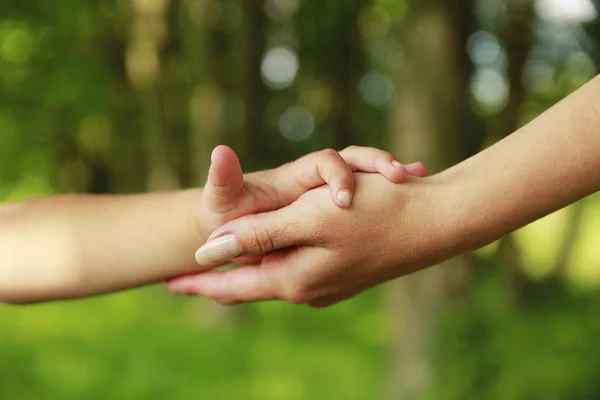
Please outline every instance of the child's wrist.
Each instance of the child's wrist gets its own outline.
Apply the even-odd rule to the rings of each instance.
[[[197,188],[193,189],[188,189],[180,192],[181,201],[183,202],[183,206],[186,211],[185,213],[186,219],[185,223],[187,227],[189,238],[195,241],[200,245],[205,242],[211,230],[207,223],[210,216],[206,215],[206,211],[202,204],[203,198],[202,193],[202,189]]]

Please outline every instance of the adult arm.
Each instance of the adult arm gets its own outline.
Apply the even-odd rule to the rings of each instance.
[[[455,194],[460,201],[456,205],[461,218],[459,234],[468,238],[464,246],[478,247],[576,201],[600,189],[600,75],[574,93],[507,138],[439,175],[439,179],[448,180],[455,188]]]
[[[180,278],[171,282],[171,290],[208,296],[224,303],[273,299],[282,299],[297,303],[308,303],[319,306],[332,304],[374,285],[423,268],[466,251],[483,246],[514,230],[582,198],[600,189],[600,76],[596,78],[513,134],[471,158],[437,175],[394,187],[374,175],[357,178],[356,202],[350,210],[336,210],[324,203],[324,193],[311,192],[287,208],[271,213],[243,218],[225,225],[211,235],[211,241],[198,252],[197,260],[208,264],[216,262],[228,251],[227,258],[289,248],[264,258],[260,266],[249,266],[226,272],[216,272]]]

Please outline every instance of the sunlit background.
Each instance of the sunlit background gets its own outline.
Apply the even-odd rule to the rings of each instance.
[[[204,182],[212,147],[223,142],[235,148],[246,171],[276,166],[313,150],[357,144],[387,148],[404,161],[424,160],[432,174],[466,158],[515,130],[596,75],[600,64],[600,0],[140,0],[0,0],[0,199],[15,200],[64,192],[126,193],[198,186]],[[474,253],[451,261],[446,265],[379,288],[330,309],[316,310],[277,303],[227,308],[203,300],[169,295],[162,286],[82,301],[19,308],[0,305],[0,399],[255,399],[259,400],[372,399],[600,399],[600,198],[593,196]]]

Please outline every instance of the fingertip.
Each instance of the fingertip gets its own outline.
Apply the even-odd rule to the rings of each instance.
[[[399,163],[396,159],[390,163],[392,167],[385,170],[381,172],[387,179],[394,183],[401,183],[405,181],[408,175],[408,171],[406,170],[405,166]]]
[[[394,182],[401,183],[407,180],[408,174],[407,170],[405,168],[401,168],[397,174],[396,179],[398,179]]]
[[[235,192],[241,187],[243,180],[243,172],[238,158],[235,152],[230,148],[223,145],[218,145],[213,151],[211,155],[211,164],[208,175],[208,183],[215,187],[226,187],[227,192]],[[222,192],[224,190],[218,189]]]
[[[338,177],[331,182],[331,191],[334,202],[339,208],[349,208],[351,204],[354,190],[354,175],[350,167],[344,161],[344,169],[339,171]]]
[[[351,204],[352,200],[352,193],[347,189],[343,189],[338,191],[337,192],[334,196],[334,202],[338,207],[343,208],[349,208]]]
[[[184,276],[182,277],[178,277],[171,279],[166,282],[166,286],[168,290],[172,293],[179,294],[194,294],[193,278],[190,276]]]
[[[211,170],[214,172],[229,174],[233,171],[241,171],[241,168],[238,156],[237,155],[234,150],[227,146],[223,145],[219,145],[212,151],[211,158]]]
[[[348,208],[351,206],[354,189],[354,175],[351,170],[349,166],[345,165],[346,169],[344,173],[340,173],[339,177],[332,185],[332,195],[334,198],[334,203],[340,208]]]
[[[409,175],[419,177],[425,177],[427,174],[426,166],[423,163],[419,162],[409,164],[405,165],[405,167]]]
[[[210,266],[224,263],[233,258],[240,256],[243,251],[240,243],[237,237],[231,233],[212,240],[208,241],[195,252],[195,259],[197,264],[203,266]]]
[[[225,145],[217,145],[213,150],[211,154],[211,164],[217,164],[223,161],[227,161],[232,156],[236,157],[234,150],[229,147]]]

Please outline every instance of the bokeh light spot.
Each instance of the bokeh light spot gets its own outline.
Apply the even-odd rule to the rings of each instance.
[[[373,106],[382,106],[389,102],[393,96],[395,87],[393,81],[387,76],[376,71],[372,71],[364,75],[360,82],[359,87],[360,94],[367,103]]]
[[[313,133],[315,125],[314,120],[311,114],[305,107],[299,106],[294,106],[287,109],[281,116],[279,122],[279,127],[283,136],[292,141],[298,142],[306,139]]]
[[[490,113],[495,113],[501,111],[506,105],[508,98],[508,87],[506,82],[502,75],[496,70],[492,68],[481,68],[476,71],[471,82],[471,90],[474,96],[485,110]]]
[[[498,41],[495,35],[485,31],[479,31],[474,33],[468,38],[467,47],[468,54],[473,62],[478,65],[483,66],[492,64],[496,62],[502,57],[504,57],[503,50]]]
[[[275,89],[283,89],[292,85],[295,79],[299,66],[296,54],[290,50],[279,46],[268,51],[263,60],[261,69],[263,78],[265,83],[268,86]]]

